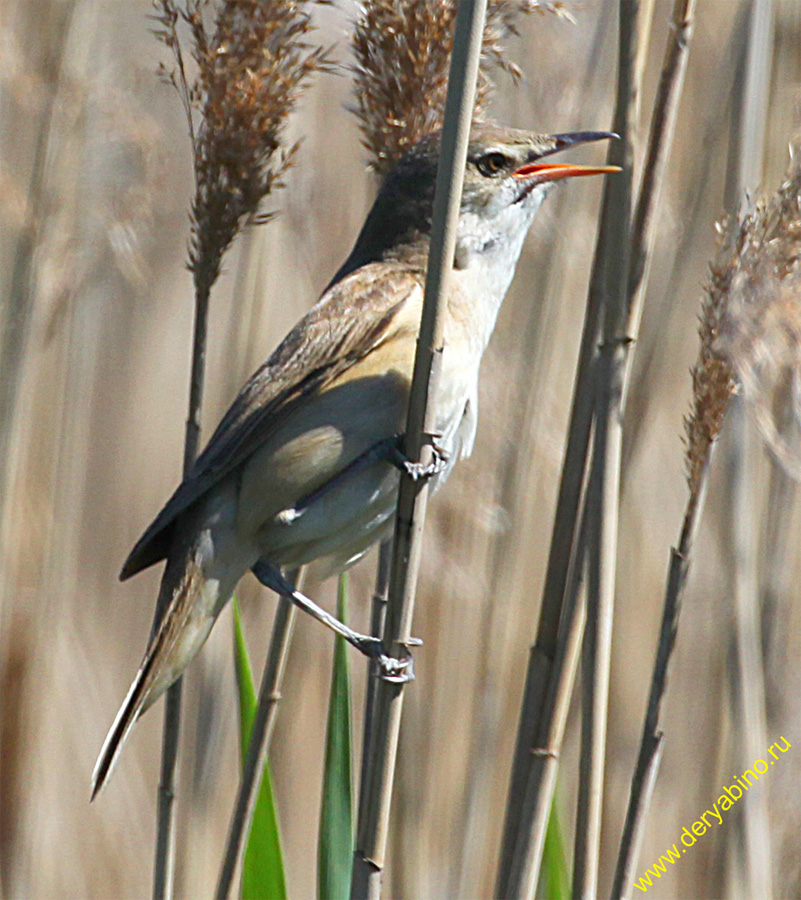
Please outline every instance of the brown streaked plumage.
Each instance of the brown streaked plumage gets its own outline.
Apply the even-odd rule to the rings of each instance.
[[[198,651],[242,575],[252,568],[270,585],[279,566],[295,567],[323,557],[332,571],[342,570],[389,530],[396,502],[398,474],[388,450],[403,430],[422,305],[439,140],[435,133],[412,148],[387,177],[349,257],[319,301],[243,388],[190,472],[132,550],[121,571],[124,579],[166,557],[159,602],[166,613],[104,744],[93,777],[93,797],[107,780],[133,723],[179,675]],[[439,443],[447,455],[443,469],[435,478],[444,479],[457,459],[470,453],[475,432],[478,369],[529,227],[551,183],[566,177],[607,172],[613,168],[540,163],[542,157],[575,144],[611,136],[604,133],[546,136],[493,126],[474,126],[469,149],[452,277],[447,298],[443,368],[434,408]],[[348,637],[360,650],[370,647],[360,635]]]

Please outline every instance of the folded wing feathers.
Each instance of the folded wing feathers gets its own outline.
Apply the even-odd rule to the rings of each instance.
[[[153,522],[138,540],[125,562],[119,577],[123,580],[166,557],[171,541],[170,529],[176,518],[259,447],[275,425],[299,398],[318,390],[363,356],[382,339],[393,322],[396,311],[414,292],[421,292],[424,274],[383,261],[363,267],[332,287],[287,336],[267,361],[248,381],[220,423],[192,469]],[[334,313],[330,306],[342,308]]]

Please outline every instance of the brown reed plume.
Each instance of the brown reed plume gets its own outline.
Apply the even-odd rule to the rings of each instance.
[[[175,0],[157,0],[156,36],[173,52],[175,67],[160,66],[160,76],[177,89],[187,114],[194,161],[196,191],[191,210],[192,227],[189,262],[198,284],[212,284],[218,275],[222,256],[243,224],[262,223],[272,215],[261,210],[262,201],[281,181],[295,154],[298,145],[281,146],[287,119],[314,72],[327,67],[326,50],[309,45],[304,39],[311,29],[309,2],[298,0],[265,3],[258,0],[227,0],[219,5],[211,30],[206,23],[209,0],[187,0],[183,6]],[[196,78],[189,82],[178,32],[180,21],[187,23],[191,34],[191,53],[197,68]],[[195,117],[200,116],[200,127],[195,126]]]
[[[732,284],[747,232],[745,226],[733,231],[724,221],[717,226],[720,236],[718,251],[710,266],[710,279],[703,302],[699,326],[700,345],[698,358],[691,371],[693,394],[691,413],[685,418],[686,467],[690,496],[699,495],[708,465],[710,451],[720,432],[728,402],[735,389],[732,367],[720,351],[720,335],[731,301]]]
[[[441,127],[457,3],[453,0],[371,0],[362,4],[360,15],[354,27],[351,42],[355,62],[353,68],[356,102],[354,107],[363,135],[363,144],[370,153],[371,167],[380,175],[386,174],[396,160],[423,135]],[[489,0],[476,94],[475,114],[479,118],[486,109],[493,87],[488,71],[492,65],[506,72],[516,81],[522,76],[519,67],[506,57],[504,40],[517,32],[518,18],[529,13],[551,13],[573,21],[564,3],[559,0]]]
[[[728,280],[729,300],[720,323],[719,348],[733,368],[747,404],[769,448],[793,478],[801,479],[801,317],[801,144],[793,147],[790,165],[781,185],[768,201],[748,205],[741,214],[735,237],[735,250],[725,276]]]
[[[701,514],[712,454],[730,399],[739,387],[771,451],[794,478],[801,478],[801,455],[799,451],[801,336],[801,155],[796,144],[791,153],[791,164],[781,185],[768,201],[745,202],[738,216],[718,223],[719,246],[711,265],[699,326],[700,347],[697,362],[691,371],[693,390],[692,411],[685,421],[686,464],[689,496],[679,543],[671,554],[660,634],[645,721],[616,872],[613,898],[629,895],[643,827],[657,773],[663,737],[659,729],[659,715],[678,626],[683,590],[689,568],[693,541]]]

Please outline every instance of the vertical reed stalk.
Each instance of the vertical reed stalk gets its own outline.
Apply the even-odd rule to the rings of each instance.
[[[625,300],[618,309],[619,320],[610,331],[612,341],[605,337],[600,358],[608,357],[611,377],[601,376],[601,382],[610,394],[602,399],[605,408],[610,400],[611,405],[596,415],[596,451],[593,457],[593,468],[608,465],[612,482],[608,484],[610,502],[618,508],[621,473],[622,424],[633,356],[631,350],[639,329],[655,234],[655,217],[673,138],[688,56],[694,10],[694,0],[675,0],[670,30],[652,117],[643,175],[632,225],[630,257]],[[598,720],[606,711],[606,702],[587,700],[585,760],[586,777],[580,779],[579,819],[577,824],[574,894],[579,895],[583,878],[583,896],[594,896],[597,892],[597,872],[599,848],[603,762],[602,726]],[[599,684],[608,688],[608,667],[611,657],[611,607],[613,600],[616,544],[608,534],[606,550],[609,555],[603,563],[603,541],[592,541],[592,552],[607,580],[605,598],[601,579],[592,575],[595,567],[591,562],[590,587],[588,688],[592,698]],[[604,601],[599,604],[599,620],[607,646],[596,640],[593,610],[596,595]],[[604,514],[616,528],[617,513],[602,503]],[[598,452],[605,428],[609,429],[603,458]],[[637,106],[636,96],[631,97],[630,109]],[[608,415],[608,424],[604,426],[600,417]],[[589,832],[588,838],[583,837],[585,824]],[[586,854],[587,866],[580,859]],[[654,754],[660,744],[655,741]],[[615,293],[622,285],[615,284]]]
[[[630,170],[605,181],[602,211],[574,390],[571,417],[561,477],[538,630],[530,656],[509,791],[496,893],[499,898],[532,896],[536,886],[555,779],[555,771],[545,780],[546,768],[537,764],[540,755],[558,756],[560,747],[541,743],[540,736],[549,734],[554,710],[545,700],[563,695],[552,683],[563,679],[572,682],[573,674],[554,667],[560,627],[572,633],[574,623],[563,616],[568,575],[579,532],[578,526],[595,398],[595,361],[605,301],[607,272],[615,271],[613,261],[620,256],[620,238],[627,239],[628,223],[619,231],[620,209],[629,210]],[[616,124],[627,122],[619,110],[629,108],[631,86],[627,68],[619,76]],[[621,19],[631,21],[630,45],[620,51],[629,61],[635,44],[637,3],[621,3]],[[627,133],[609,147],[608,162],[620,165],[630,161],[630,151],[626,153]]]
[[[639,344],[638,354],[642,359],[642,369],[646,372],[651,368],[650,363],[662,341],[662,335],[668,331],[680,308],[672,299],[676,294],[681,275],[685,271],[697,238],[699,224],[706,197],[705,187],[710,181],[710,175],[718,159],[716,148],[724,140],[722,136],[731,117],[731,107],[742,64],[744,39],[748,23],[748,10],[745,4],[739,4],[725,50],[721,54],[721,63],[716,83],[710,87],[709,114],[697,140],[698,146],[708,148],[709,152],[700,155],[697,168],[682,187],[682,195],[677,205],[689,211],[684,218],[685,223],[671,253],[669,273],[659,299],[655,299],[654,304],[661,312],[659,326]],[[628,472],[627,462],[636,455],[647,420],[647,416],[628,416],[623,466],[624,488]],[[669,39],[681,58],[686,56],[692,31],[694,13],[688,4],[684,25],[677,26],[677,19],[674,12]],[[649,396],[649,385],[646,375],[635,389],[637,394]],[[680,67],[682,80],[687,60],[685,57]],[[667,71],[663,66],[659,92]],[[632,262],[632,279],[636,276],[637,266]],[[636,224],[633,229],[636,240],[637,229]]]
[[[462,895],[474,888],[481,867],[489,864],[475,850],[476,844],[484,841],[486,816],[491,795],[495,788],[490,773],[496,766],[496,749],[487,739],[488,728],[496,727],[500,708],[508,688],[497,664],[498,648],[508,640],[501,607],[494,599],[499,596],[510,598],[519,592],[521,574],[511,562],[528,554],[525,520],[530,513],[530,494],[528,487],[537,442],[541,440],[541,431],[535,426],[542,402],[542,381],[547,375],[541,362],[533,369],[530,354],[521,353],[511,383],[522,388],[514,405],[523,410],[521,420],[526,426],[518,442],[505,454],[497,476],[499,507],[508,512],[512,527],[496,537],[488,572],[491,596],[486,600],[479,661],[477,683],[483,685],[478,701],[471,708],[473,742],[469,754],[471,777],[466,780],[461,829],[457,826],[459,855],[453,866],[453,895]],[[603,89],[599,73],[604,50],[611,36],[610,19],[602,14],[598,18],[591,43],[592,47],[574,105],[565,120],[581,127],[579,101],[593,105],[600,104]],[[546,297],[557,291],[562,275],[560,261],[571,240],[571,236],[553,231],[543,238],[547,243],[543,266],[537,269],[535,281],[530,285],[532,296]],[[529,303],[525,305],[526,324],[520,347],[534,347],[546,324],[543,304]],[[534,762],[534,766],[551,766],[553,759],[546,756]],[[542,746],[556,746],[562,741],[560,731],[558,740],[554,734]],[[566,600],[565,611],[571,606]]]
[[[632,780],[629,801],[620,846],[611,896],[612,900],[631,896],[642,837],[660,761],[664,735],[659,729],[659,716],[666,687],[668,668],[675,644],[682,598],[690,563],[691,553],[703,506],[714,437],[711,437],[701,451],[703,457],[699,462],[698,479],[690,494],[678,544],[671,552],[663,610],[662,621],[638,757]],[[723,400],[724,408],[728,397]]]
[[[586,460],[592,424],[593,398],[592,376],[600,315],[599,292],[591,288],[588,297],[572,400],[570,421],[561,475],[536,638],[530,652],[508,793],[495,896],[502,898],[519,896],[520,878],[536,883],[535,860],[540,858],[550,809],[549,803],[540,803],[539,795],[545,784],[538,760],[544,754],[557,754],[558,750],[540,742],[539,734],[549,731],[554,710],[547,706],[546,696],[557,696],[549,687],[553,678],[561,677],[556,661],[568,574],[575,545],[574,536],[580,511],[580,500],[584,487]],[[602,244],[608,237],[602,212],[596,259],[602,256]],[[610,148],[608,160],[614,158]]]
[[[354,109],[363,135],[363,143],[370,153],[372,169],[379,174],[386,174],[402,153],[429,131],[442,127],[442,116],[447,85],[448,62],[453,34],[454,17],[459,5],[453,1],[436,5],[426,0],[411,0],[407,4],[394,0],[370,0],[363,4],[352,37],[356,102]],[[493,83],[485,67],[491,62],[517,80],[521,73],[516,65],[505,58],[502,40],[516,31],[516,18],[534,12],[555,14],[566,19],[571,18],[560,2],[488,0],[475,101],[475,117],[480,118],[486,107]],[[362,789],[366,783],[374,693],[374,682],[369,681],[363,752]],[[375,598],[384,593],[380,572]]]
[[[634,77],[637,51],[639,3],[623,0],[619,6],[618,89],[614,128],[621,138],[623,172],[616,180],[616,198],[607,222],[618,239],[617,252],[607,256],[603,289],[603,336],[598,358],[598,392],[595,409],[592,460],[587,499],[589,522],[587,624],[584,637],[584,663],[582,681],[582,722],[579,787],[573,877],[573,896],[593,900],[597,895],[603,794],[617,544],[622,442],[622,410],[626,361],[628,296],[633,166],[633,137],[639,90]]]
[[[686,73],[695,14],[696,0],[674,0],[668,38],[650,125],[648,142],[632,225],[632,244],[629,275],[626,334],[633,342],[637,339],[656,235],[656,216],[675,134],[679,105]],[[627,365],[624,380],[624,406],[629,383],[633,353],[627,353]]]
[[[544,714],[536,746],[531,750],[532,762],[527,783],[523,787],[525,793],[520,802],[521,820],[530,829],[521,833],[521,838],[513,848],[509,870],[499,872],[505,883],[514,887],[515,894],[497,893],[498,898],[524,896],[522,886],[533,891],[539,879],[539,871],[558,773],[559,751],[564,733],[586,620],[586,605],[583,594],[588,526],[587,505],[581,497],[582,518],[578,538],[568,572],[564,607],[565,625],[559,631],[553,661],[554,672],[561,673],[561,677],[553,677],[547,685],[548,693],[544,699]]]
[[[556,760],[561,744],[547,741],[554,733],[549,724],[549,717],[562,714],[542,699],[549,679],[573,678],[556,664],[548,650],[559,626],[558,589],[566,570],[565,549],[568,533],[573,533],[575,510],[580,509],[579,498],[592,412],[592,361],[596,340],[603,252],[615,211],[608,212],[606,192],[576,380],[570,429],[563,468],[537,640],[532,650],[510,789],[498,884],[498,896],[512,895],[507,875],[517,836],[532,826],[531,815],[535,815],[534,838],[527,848],[531,859],[539,859],[551,801],[534,801],[526,814],[526,825],[520,825],[523,797],[536,798],[541,788],[537,784],[555,784],[555,777],[546,774],[555,761],[545,765],[530,756],[532,748],[547,748],[548,760]],[[632,225],[629,275],[622,331],[607,352],[618,355],[615,364],[619,382],[613,426],[619,430],[631,370],[632,352],[638,333],[655,233],[655,215],[674,134],[678,105],[685,73],[694,6],[693,0],[674,2],[672,25],[651,122],[643,175]],[[607,182],[606,191],[630,191],[619,177]],[[566,615],[561,627],[571,632],[576,626],[574,619]],[[524,855],[523,842],[517,848],[518,861]],[[551,687],[547,696],[556,697],[559,693]],[[631,92],[638,94],[638,82],[636,78]],[[525,792],[526,773],[531,779]]]
[[[392,540],[385,540],[380,544],[375,588],[372,599],[370,634],[379,637],[383,634],[388,594],[390,569],[392,560]],[[378,681],[375,662],[371,661],[368,670],[368,677],[365,694],[365,709],[362,742],[363,753],[361,758],[359,811],[366,800],[362,795],[367,786],[367,776],[369,761],[368,749],[371,745],[375,711],[376,691]]]
[[[434,430],[428,421],[429,398],[435,395],[443,337],[444,318],[440,313],[440,300],[446,288],[453,256],[464,171],[486,13],[486,0],[464,0],[458,6],[444,115],[441,156],[437,176],[424,303],[411,389],[404,450],[409,460],[427,462],[433,457],[423,435]],[[377,679],[371,746],[364,749],[368,756],[360,808],[353,873],[352,897],[373,900],[379,897],[389,823],[389,811],[402,707],[403,685]],[[401,475],[383,644],[400,659],[408,653],[415,588],[422,548],[422,535],[428,486],[416,484],[409,476]]]
[[[182,677],[169,688],[165,699],[160,774],[157,796],[157,824],[153,882],[153,900],[167,900],[173,895],[175,845],[174,804],[176,785],[182,697]],[[200,420],[203,398],[209,302],[211,283],[203,281],[196,285],[196,295],[188,412],[185,430],[183,473],[185,477],[191,469],[197,456],[200,433]],[[152,628],[152,636],[156,632],[165,610],[162,605],[157,605]]]
[[[203,393],[209,297],[220,271],[223,256],[244,225],[268,220],[260,205],[280,182],[293,157],[295,148],[282,149],[283,130],[289,113],[313,72],[327,65],[322,49],[310,49],[303,39],[310,29],[309,13],[303,0],[291,0],[283,4],[264,4],[256,0],[220,0],[211,31],[204,20],[205,4],[196,0],[157,0],[156,35],[173,54],[174,68],[159,67],[160,76],[177,90],[185,110],[193,155],[195,193],[192,204],[189,261],[195,284],[195,314],[189,407],[185,436],[184,474],[190,470],[197,454]],[[175,773],[180,725],[180,680],[168,691],[165,713],[153,890],[154,900],[172,896]],[[192,53],[198,72],[195,81],[189,84],[178,27],[185,23],[191,34]],[[154,631],[164,611],[157,608],[154,621]],[[201,117],[202,127],[195,126],[196,114]]]

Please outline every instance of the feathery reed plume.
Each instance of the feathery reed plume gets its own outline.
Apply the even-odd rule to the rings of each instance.
[[[691,412],[685,419],[686,464],[688,484],[691,496],[699,495],[708,465],[710,449],[719,435],[728,402],[735,389],[734,375],[731,366],[720,350],[721,331],[731,302],[732,284],[747,232],[743,226],[733,231],[724,221],[716,226],[721,237],[717,253],[710,265],[710,281],[706,289],[699,325],[700,348],[697,360],[691,371],[693,395]]]
[[[749,205],[740,217],[736,239],[736,252],[729,266],[729,300],[720,323],[719,349],[734,371],[748,405],[769,448],[794,479],[801,479],[801,145],[793,146],[791,162],[783,183],[768,201]]]
[[[662,735],[658,729],[660,709],[677,632],[683,590],[689,568],[694,537],[699,522],[712,453],[731,397],[739,385],[772,452],[794,478],[801,478],[799,366],[801,362],[801,155],[795,150],[784,182],[768,202],[746,203],[737,218],[718,223],[720,244],[712,264],[699,326],[700,346],[698,359],[691,372],[693,388],[692,411],[685,421],[686,464],[689,496],[679,543],[672,553],[667,582],[662,624],[645,720],[616,871],[613,898],[628,896],[661,751]],[[796,441],[787,436],[788,424]]]
[[[311,30],[309,3],[302,0],[263,3],[258,0],[226,0],[218,8],[212,33],[204,21],[209,0],[188,0],[180,7],[175,0],[158,0],[156,36],[173,52],[175,68],[160,67],[160,76],[178,90],[187,115],[194,159],[196,191],[191,210],[192,227],[189,262],[197,283],[211,285],[218,275],[222,256],[243,224],[266,222],[270,215],[259,210],[264,197],[282,184],[282,177],[293,160],[298,144],[283,149],[281,143],[287,119],[314,72],[327,67],[326,50],[309,46],[303,38]],[[189,26],[197,77],[190,84],[177,31],[180,19]],[[196,128],[195,115],[201,115],[201,126]]]
[[[452,0],[369,0],[363,4],[352,34],[352,50],[356,61],[353,67],[356,101],[353,108],[363,133],[363,144],[370,153],[372,169],[383,176],[407,149],[427,133],[441,127],[457,3]],[[492,65],[504,70],[516,81],[521,75],[520,67],[506,58],[502,41],[516,32],[519,17],[533,12],[554,14],[573,21],[562,0],[489,0],[476,93],[475,113],[479,118],[487,106],[493,85],[486,69]]]

